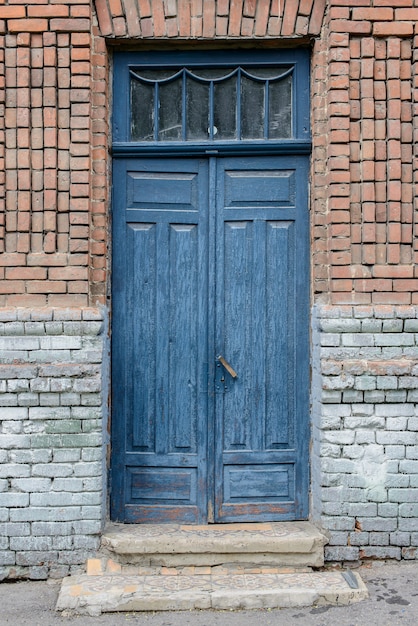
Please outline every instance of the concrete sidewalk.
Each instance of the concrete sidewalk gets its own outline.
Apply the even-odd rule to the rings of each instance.
[[[149,613],[130,613],[108,614],[95,617],[66,615],[55,612],[55,605],[61,581],[0,583],[0,624],[18,626],[107,626],[132,625],[155,626],[268,626],[308,626],[367,626],[372,623],[381,626],[416,626],[418,622],[418,562],[387,563],[375,562],[357,569],[369,589],[370,599],[345,607],[329,607],[244,611],[212,611],[208,610],[179,612]]]

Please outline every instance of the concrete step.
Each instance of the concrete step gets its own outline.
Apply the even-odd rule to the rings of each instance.
[[[328,539],[314,526],[308,522],[281,522],[276,523],[222,524],[201,525],[155,524],[134,525],[112,524],[106,530],[102,538],[102,551],[116,561],[125,564],[136,564],[146,566],[163,566],[170,567],[193,566],[212,566],[227,563],[264,565],[321,567],[324,563],[324,546]]]
[[[159,572],[136,566],[124,566],[104,558],[88,561],[87,574],[65,578],[63,582],[57,604],[57,610],[91,615],[99,615],[104,612],[133,611],[157,611],[203,609],[244,609],[277,608],[328,605],[345,605],[368,597],[367,589],[357,573],[336,571],[313,572],[280,568],[208,567],[161,568]]]

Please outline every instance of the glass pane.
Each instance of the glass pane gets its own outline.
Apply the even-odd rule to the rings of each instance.
[[[186,134],[187,140],[208,140],[209,115],[209,84],[203,84],[187,77],[186,128]]]
[[[166,84],[159,85],[159,120],[158,139],[165,141],[178,141],[182,139],[182,76],[175,80]]]
[[[148,80],[159,81],[170,78],[179,72],[179,68],[174,69],[159,70],[151,69],[136,69],[135,72],[138,76],[144,78]]]
[[[256,67],[248,67],[242,68],[252,76],[266,80],[274,80],[278,78],[287,72],[292,66],[283,66],[279,68],[275,67],[268,67],[264,68]]]
[[[279,82],[270,83],[269,92],[269,139],[291,138],[292,134],[292,96],[291,92],[292,78],[290,75]]]
[[[192,68],[188,68],[194,75],[204,79],[214,80],[215,79],[220,79],[228,75],[232,72],[234,68],[222,68],[208,69]]]
[[[237,139],[236,124],[236,92],[237,78],[235,76],[227,80],[219,83],[215,83],[214,88],[214,140]]]
[[[154,137],[154,85],[145,85],[136,80],[131,80],[131,139],[134,141],[153,141]]]
[[[241,139],[262,139],[264,136],[265,98],[265,87],[264,83],[255,82],[243,76],[241,79]]]

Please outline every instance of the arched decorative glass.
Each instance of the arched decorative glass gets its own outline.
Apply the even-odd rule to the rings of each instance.
[[[131,119],[130,125],[131,141],[140,142],[210,142],[234,140],[275,140],[293,138],[292,101],[292,84],[293,66],[267,67],[240,67],[201,69],[184,67],[173,69],[145,69],[135,68],[130,70]]]

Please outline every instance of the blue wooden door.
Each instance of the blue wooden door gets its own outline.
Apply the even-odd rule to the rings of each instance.
[[[305,157],[248,157],[219,159],[217,164],[216,239],[217,243],[216,296],[216,348],[233,368],[232,374],[218,361],[217,365],[216,424],[215,516],[217,520],[230,522],[239,519],[248,521],[298,519],[307,515],[308,428],[308,257],[307,174]]]
[[[180,522],[191,523],[304,519],[308,512],[308,261],[307,157],[211,157],[203,158],[117,159],[114,168],[113,261],[113,404],[112,519],[130,522]]]

